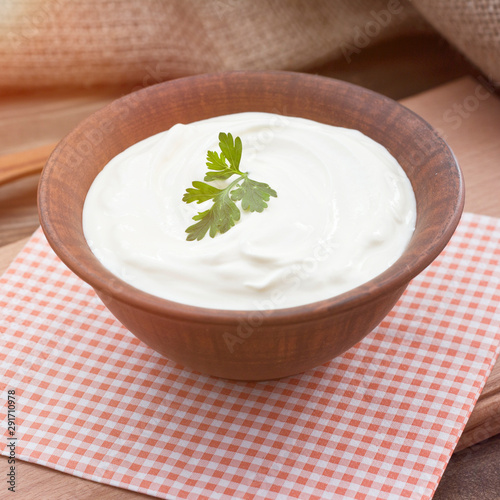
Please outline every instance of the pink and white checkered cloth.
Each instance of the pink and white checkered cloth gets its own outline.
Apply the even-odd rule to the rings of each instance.
[[[500,219],[465,214],[453,239],[438,259],[413,281],[391,314],[366,338],[342,356],[304,374],[272,382],[236,383],[193,373],[160,356],[129,333],[104,308],[91,289],[65,268],[48,246],[39,229],[1,279],[0,390],[15,389],[17,397],[17,457],[96,481],[164,498],[203,499],[351,498],[368,499],[398,498],[430,499],[498,354],[500,342]]]

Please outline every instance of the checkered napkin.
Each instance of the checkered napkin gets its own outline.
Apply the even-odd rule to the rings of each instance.
[[[391,314],[366,338],[342,356],[304,374],[270,382],[246,383],[231,382],[193,373],[160,356],[136,339],[107,312],[90,288],[65,268],[48,246],[39,230],[2,277],[0,297],[1,315],[0,370],[1,390],[15,389],[17,397],[17,457],[82,477],[167,499],[377,498],[430,498],[496,358],[500,342],[500,266],[500,219],[465,214],[453,239],[435,263],[413,281]]]

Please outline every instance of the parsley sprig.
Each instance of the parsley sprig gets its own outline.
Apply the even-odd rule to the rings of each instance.
[[[198,181],[192,181],[192,188],[187,188],[182,200],[187,203],[195,202],[199,204],[212,199],[214,204],[209,209],[199,213],[192,218],[197,222],[186,229],[187,241],[201,240],[208,232],[212,238],[218,233],[226,233],[240,218],[240,211],[235,202],[241,201],[241,208],[246,211],[255,212],[261,212],[268,207],[267,203],[271,196],[277,197],[277,193],[267,184],[250,179],[248,172],[243,172],[239,169],[242,153],[242,143],[240,137],[233,139],[231,132],[227,134],[220,132],[219,139],[220,154],[214,151],[208,151],[206,164],[209,170],[205,175],[204,182]],[[217,188],[205,182],[228,180],[234,175],[238,176],[223,189]]]

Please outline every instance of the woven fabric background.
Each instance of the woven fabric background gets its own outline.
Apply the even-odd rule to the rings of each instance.
[[[436,261],[413,281],[386,319],[368,336],[342,356],[303,374],[269,382],[239,383],[212,378],[189,371],[156,354],[126,330],[105,309],[92,290],[65,267],[53,253],[39,229],[0,280],[0,391],[15,390],[16,396],[17,457],[75,475],[164,498],[211,499],[274,499],[283,498],[430,499],[498,354],[500,343],[500,219],[465,214],[449,245]],[[73,498],[85,497],[86,483],[81,483]],[[8,455],[6,435],[0,450]]]
[[[11,0],[2,6],[0,18],[0,87],[22,87],[129,83],[144,86],[180,76],[211,71],[246,69],[271,69],[302,70],[396,35],[430,29],[407,0],[224,0]]]
[[[483,71],[496,87],[500,87],[500,0],[475,0],[471,1],[457,0],[414,0],[414,4],[417,8],[438,31],[468,57],[468,59]]]
[[[84,86],[100,84],[136,84],[141,87],[176,77],[212,71],[246,69],[280,69],[301,71],[330,60],[344,57],[349,61],[349,54],[392,37],[432,30],[431,25],[460,50],[494,82],[500,82],[500,0],[462,1],[458,0],[352,0],[156,0],[8,0],[2,4],[0,19],[0,88],[22,88],[50,86]]]

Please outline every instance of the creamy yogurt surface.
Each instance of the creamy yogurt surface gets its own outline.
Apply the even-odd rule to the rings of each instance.
[[[258,310],[291,307],[326,299],[349,290],[373,278],[388,268],[400,257],[412,236],[416,218],[416,203],[411,184],[399,164],[384,147],[356,130],[335,127],[300,118],[253,112],[221,116],[186,125],[182,124],[135,144],[112,159],[96,178],[89,191],[83,209],[83,229],[90,248],[103,265],[121,279],[146,292],[181,303],[202,307],[238,310]],[[211,202],[186,204],[181,197],[194,180],[204,180],[207,150],[219,151],[218,138],[219,131],[241,137],[243,148],[240,169],[255,180],[269,184],[277,193],[262,213],[241,212],[241,220],[227,232],[210,238],[208,234],[200,241],[186,241],[186,228],[194,223],[191,217],[211,206]]]

